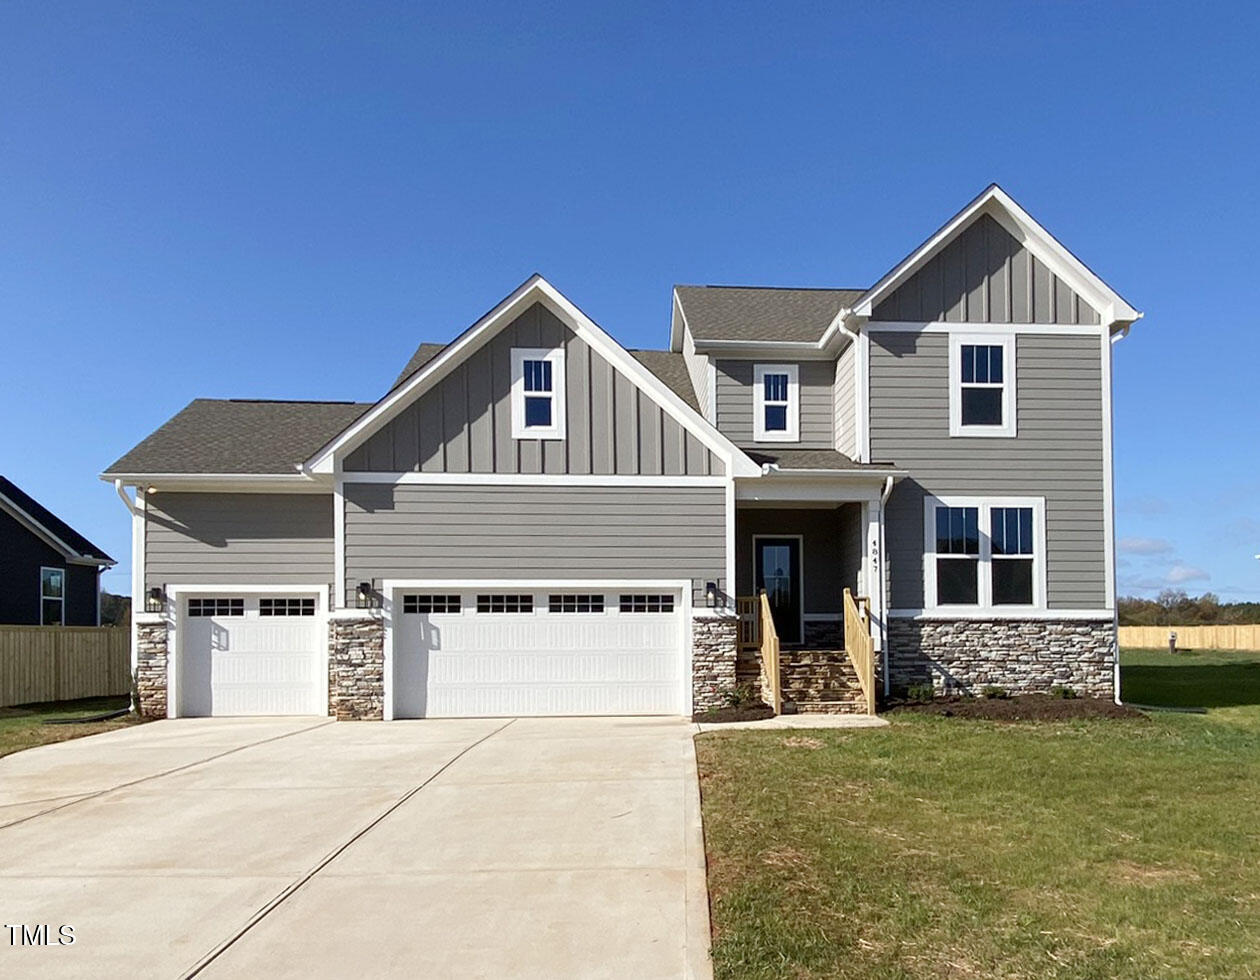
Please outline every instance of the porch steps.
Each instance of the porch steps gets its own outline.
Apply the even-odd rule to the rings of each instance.
[[[780,656],[781,684],[786,710],[803,713],[866,714],[866,706],[857,674],[844,649],[803,649],[791,648],[782,650]]]

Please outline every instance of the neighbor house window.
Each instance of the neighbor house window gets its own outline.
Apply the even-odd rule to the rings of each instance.
[[[64,625],[65,579],[64,569],[52,568],[41,568],[41,625]]]
[[[925,511],[925,604],[927,608],[1000,609],[1007,607],[1044,607],[1045,543],[1043,498],[928,498]]]
[[[563,439],[565,435],[565,362],[563,349],[546,349],[514,348],[511,352],[511,390],[513,438]]]
[[[971,335],[951,334],[949,363],[950,377],[950,432],[952,436],[1011,437],[1016,436],[1015,339],[1013,335]]]
[[[753,379],[754,441],[799,441],[799,370],[797,365],[771,365],[759,364],[754,366]]]

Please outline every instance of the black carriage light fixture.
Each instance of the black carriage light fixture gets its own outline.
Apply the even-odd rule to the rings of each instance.
[[[372,590],[370,582],[359,582],[357,589],[357,595],[361,604],[366,604],[370,598]]]
[[[161,587],[153,587],[148,590],[146,607],[146,611],[151,612],[161,612],[163,607],[164,599],[163,593]]]
[[[717,584],[713,581],[706,582],[706,596],[708,604],[710,607],[714,606],[717,594]]]

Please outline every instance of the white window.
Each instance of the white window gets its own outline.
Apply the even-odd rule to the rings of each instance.
[[[792,364],[782,365],[756,364],[754,368],[753,386],[754,414],[754,440],[766,442],[799,442],[799,382],[798,365]]]
[[[65,570],[57,568],[42,567],[40,571],[41,583],[41,625],[64,625],[65,579]]]
[[[928,498],[925,507],[924,572],[925,608],[949,611],[1005,610],[1011,608],[1045,608],[1045,530],[1043,498]]]
[[[565,361],[563,349],[546,349],[514,348],[511,352],[512,381],[511,386],[513,437],[519,439],[565,439]]]
[[[949,353],[950,388],[950,436],[1015,437],[1016,431],[1015,337],[1009,334],[981,334],[972,335],[951,333]]]

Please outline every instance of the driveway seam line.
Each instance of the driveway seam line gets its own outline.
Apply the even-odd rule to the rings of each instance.
[[[409,790],[300,877],[291,883],[252,916],[242,927],[213,949],[181,976],[186,980],[190,980],[198,975],[272,912],[286,901],[349,848],[435,780],[469,752],[505,729],[518,719],[510,718],[502,725],[463,748],[423,781]]]
[[[306,733],[333,723],[336,719],[329,719],[323,722],[295,731],[284,733],[232,748],[220,753],[160,772],[151,774],[72,799],[60,805],[0,825],[0,831],[89,800],[98,798],[107,794],[190,769],[225,757],[234,753],[282,739]]]

